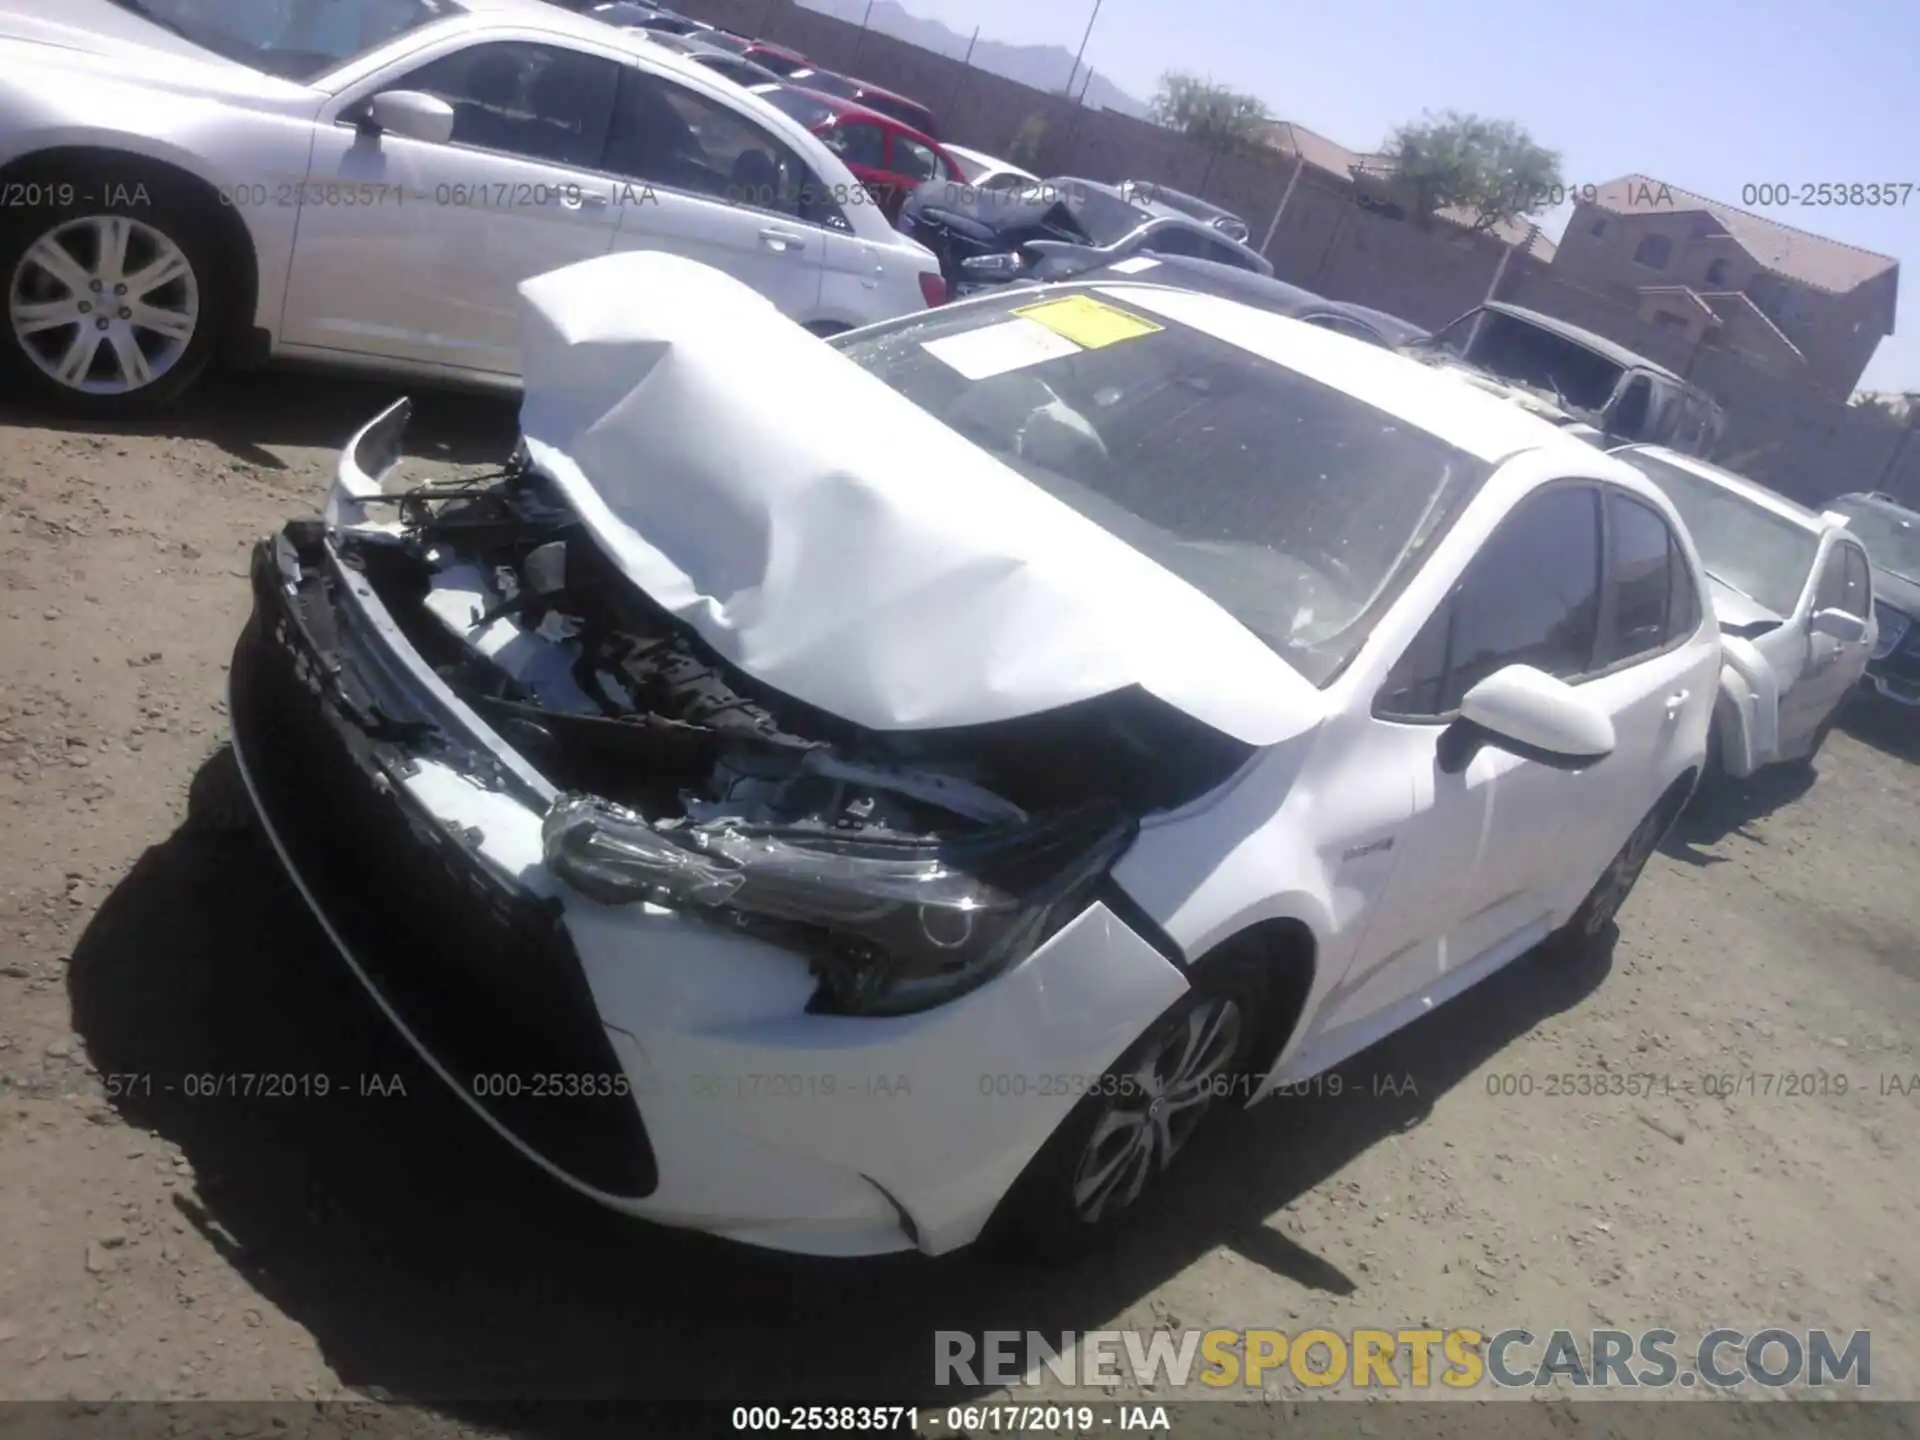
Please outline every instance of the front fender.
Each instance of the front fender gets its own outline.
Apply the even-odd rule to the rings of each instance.
[[[1776,758],[1778,752],[1779,684],[1773,667],[1751,642],[1732,636],[1722,636],[1723,663],[1715,715],[1720,735],[1720,760],[1727,774],[1739,779],[1750,775]]]

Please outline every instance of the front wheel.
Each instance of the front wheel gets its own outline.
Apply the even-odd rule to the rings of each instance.
[[[0,336],[0,371],[12,387],[45,404],[106,419],[162,407],[187,389],[212,359],[220,317],[213,269],[217,248],[202,210],[182,195],[142,187],[143,203],[105,203],[23,208],[0,221],[0,282],[5,284],[5,330]]]
[[[1195,1133],[1214,1114],[1248,1098],[1253,1077],[1248,1068],[1256,1037],[1257,990],[1252,984],[1215,980],[1190,990],[1138,1038],[1070,1114],[1029,1165],[1001,1205],[987,1237],[989,1248],[1050,1260],[1072,1259],[1101,1245],[1138,1212]]]
[[[1806,752],[1791,762],[1795,767],[1805,770],[1815,769],[1818,757],[1838,722],[1838,708],[1819,724],[1811,738]]]

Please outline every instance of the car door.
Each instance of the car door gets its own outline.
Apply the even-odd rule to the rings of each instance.
[[[883,209],[890,221],[896,220],[905,196],[922,183],[936,179],[958,180],[958,176],[950,175],[945,164],[935,151],[901,131],[889,131],[888,170],[892,187],[892,197]]]
[[[318,350],[377,355],[510,376],[518,373],[518,284],[531,276],[607,252],[621,220],[600,164],[619,74],[617,60],[588,50],[515,40],[487,40],[461,46],[421,63],[403,62],[342,98],[333,123],[317,125],[312,161],[301,202],[281,326],[284,343]],[[372,95],[389,90],[426,91],[454,108],[454,133],[445,145],[358,130],[352,121]],[[374,197],[372,204],[340,203],[349,195]]]
[[[606,154],[606,167],[630,186],[637,201],[622,205],[615,248],[667,250],[715,266],[758,291],[791,318],[806,321],[818,311],[825,241],[814,220],[820,183],[793,147],[743,109],[635,64],[623,69]]]
[[[1684,771],[1691,760],[1690,748],[1712,714],[1720,667],[1720,642],[1716,629],[1703,626],[1704,608],[1683,546],[1664,516],[1645,500],[1610,485],[1603,490],[1605,572],[1599,641],[1591,671],[1580,687],[1613,718],[1616,749],[1593,773],[1608,771],[1619,777],[1647,776],[1655,786]],[[1569,834],[1566,853],[1576,880],[1596,876],[1650,809],[1657,795],[1624,780],[1595,790],[1587,824]]]
[[[1825,609],[1838,609],[1865,620],[1871,618],[1871,587],[1856,545],[1831,533],[1812,583],[1812,601],[1802,605],[1799,620],[1806,633],[1807,663],[1792,687],[1780,697],[1780,747],[1783,756],[1795,754],[1810,743],[1817,729],[1858,683],[1871,650],[1870,634],[1850,643],[1811,629],[1812,616]]]
[[[1488,539],[1395,665],[1375,702],[1370,740],[1384,770],[1405,770],[1413,788],[1413,816],[1394,841],[1397,865],[1348,971],[1327,1001],[1325,1026],[1332,1031],[1359,1024],[1482,958],[1541,939],[1572,868],[1566,853],[1568,834],[1578,833],[1633,761],[1612,756],[1579,771],[1558,768],[1490,746],[1480,746],[1462,767],[1450,759],[1444,744],[1466,690],[1507,665],[1525,664],[1575,683],[1591,671],[1600,634],[1602,541],[1598,489],[1587,482],[1567,482],[1538,489],[1520,502]]]

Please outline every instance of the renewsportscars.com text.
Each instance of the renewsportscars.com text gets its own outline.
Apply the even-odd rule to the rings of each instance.
[[[1236,1330],[1042,1332],[934,1332],[934,1378],[936,1385],[1148,1385],[1206,1395],[1240,1387],[1259,1389],[1284,1377],[1310,1388],[1417,1389],[1437,1393],[1562,1385],[1616,1389],[1787,1387],[1867,1389],[1871,1386],[1871,1337],[1868,1331],[1715,1328],[1691,1339],[1667,1329],[1530,1330],[1516,1326],[1488,1334],[1475,1328]]]

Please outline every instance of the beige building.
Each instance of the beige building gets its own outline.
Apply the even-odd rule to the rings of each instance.
[[[1843,400],[1855,389],[1881,338],[1894,330],[1899,262],[1702,197],[1643,175],[1630,175],[1599,187],[1592,202],[1578,204],[1550,267],[1555,277],[1630,305],[1644,321],[1691,348],[1724,348],[1773,374]]]

